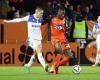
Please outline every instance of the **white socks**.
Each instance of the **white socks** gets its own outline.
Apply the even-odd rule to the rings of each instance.
[[[28,65],[30,68],[33,63],[34,63],[35,57],[36,56],[32,55],[29,62],[28,61]]]
[[[42,53],[38,53],[38,55],[37,53],[38,59],[42,66],[45,68],[45,61],[42,55]]]
[[[95,64],[96,64],[100,63],[100,54],[97,54],[96,56],[96,60]]]
[[[44,69],[45,67],[45,61],[42,55],[42,53],[38,53],[37,56],[39,61],[43,67]],[[33,63],[34,63],[35,57],[36,56],[32,55],[29,62],[28,61],[28,65],[30,68]]]

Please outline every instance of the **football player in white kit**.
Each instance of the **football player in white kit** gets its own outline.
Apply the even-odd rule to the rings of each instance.
[[[41,31],[41,27],[40,29],[43,19],[42,20],[43,13],[43,9],[41,7],[37,7],[34,14],[33,15],[29,15],[25,17],[21,18],[17,18],[12,20],[4,20],[4,22],[10,23],[14,22],[12,23],[16,22],[27,21],[28,29],[28,36],[27,40],[28,44],[34,51],[34,53],[31,57],[28,63],[24,65],[28,73],[29,72],[30,72],[31,65],[34,63],[35,59],[35,55],[37,55],[39,61],[47,73],[48,71],[48,64],[46,64],[44,59],[42,55],[42,46],[41,42],[42,38]]]
[[[97,22],[99,23],[95,23],[93,29],[93,36],[96,36],[95,39],[96,37],[96,41],[97,51],[95,64],[92,66],[97,66],[98,64],[99,62],[100,64],[100,16],[98,16]]]

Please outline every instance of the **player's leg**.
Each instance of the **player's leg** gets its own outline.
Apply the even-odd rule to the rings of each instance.
[[[41,64],[45,70],[47,73],[48,71],[48,64],[46,64],[42,54],[42,46],[41,41],[36,41],[35,44],[35,50],[37,54],[38,59]]]
[[[65,55],[62,57],[62,60],[60,60],[60,58],[58,58],[57,63],[55,65],[56,67],[55,70],[57,70],[56,73],[58,72],[58,68],[60,65],[66,65],[69,60],[69,58],[73,58],[73,55],[70,48],[70,46],[68,45],[66,46],[66,41],[61,41],[59,42],[59,46],[60,47],[59,49],[61,54]],[[68,57],[70,57],[68,58]]]
[[[93,66],[97,66],[100,62],[100,50],[97,50],[96,59],[95,64],[93,64]]]
[[[58,66],[60,62],[60,60],[62,56],[62,50],[59,42],[57,42],[54,44],[55,48],[56,56],[55,57],[50,70],[49,73],[56,74],[57,74],[58,68]]]
[[[36,54],[34,50],[33,42],[30,42],[29,45],[32,50],[33,50],[33,54],[30,59],[28,63],[24,65],[24,66],[26,70],[26,72],[30,72],[30,69],[32,65],[35,61],[35,54]],[[28,50],[27,49],[27,51],[28,51]]]
[[[63,56],[64,55],[62,59],[62,61],[61,59],[58,66],[61,65],[67,64],[67,63],[69,59],[69,58],[73,58],[73,55],[71,51],[70,46],[68,43],[66,46],[66,40],[61,40],[60,43],[61,48],[62,52]]]
[[[68,64],[66,63],[69,62],[69,58],[65,56],[63,56],[62,60],[59,62],[59,66],[64,65]]]
[[[53,69],[51,69],[52,71],[51,73],[58,74],[59,73],[59,66],[66,65],[69,60],[66,56],[63,56],[62,59],[57,63],[56,67],[54,67],[54,70]],[[54,71],[55,70],[55,71]]]
[[[100,43],[98,39],[96,41],[97,51],[95,64],[92,66],[97,66],[99,64],[100,58]]]
[[[62,57],[62,54],[57,54],[55,57],[50,70],[49,73],[56,74],[58,73],[58,69],[59,65],[58,67],[61,57]]]

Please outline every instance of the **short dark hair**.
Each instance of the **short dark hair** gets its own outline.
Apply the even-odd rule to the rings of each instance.
[[[63,10],[64,12],[65,8],[63,7],[59,7],[58,10]]]
[[[35,10],[42,10],[44,9],[40,6],[37,6]]]
[[[65,8],[63,7],[59,7],[57,11],[57,15],[59,11],[64,11],[64,15],[65,13]]]

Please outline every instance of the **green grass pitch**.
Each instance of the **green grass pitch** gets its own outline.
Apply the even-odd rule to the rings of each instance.
[[[49,75],[45,72],[43,68],[39,66],[39,67],[34,66],[31,68],[31,72],[29,73],[25,73],[24,67],[7,67],[1,66],[0,69],[0,80],[100,80],[100,66],[96,67],[88,66],[81,66],[82,69],[80,74],[74,74],[72,71],[72,66],[64,66],[60,67],[59,72],[59,74],[55,75]]]

